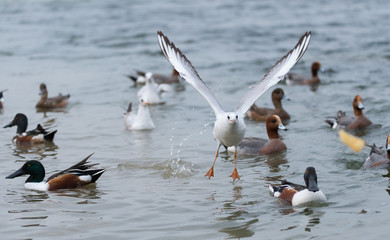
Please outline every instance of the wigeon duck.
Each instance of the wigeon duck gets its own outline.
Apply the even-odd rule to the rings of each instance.
[[[146,82],[144,86],[138,91],[137,96],[140,99],[147,99],[148,103],[152,105],[163,104],[166,102],[162,100],[161,94],[163,91],[154,81],[150,76],[148,73],[146,76]]]
[[[47,109],[58,108],[64,108],[67,106],[68,100],[70,97],[70,95],[64,95],[60,94],[56,97],[54,97],[48,98],[48,92],[45,84],[41,82],[40,87],[40,91],[39,95],[41,95],[40,99],[36,105],[36,108],[43,108]]]
[[[372,124],[372,122],[364,115],[362,110],[364,109],[363,101],[360,95],[356,95],[354,98],[352,105],[353,107],[355,118],[346,115],[345,112],[339,111],[335,120],[325,120],[325,122],[329,124],[332,128],[337,129],[357,130],[362,129]]]
[[[318,72],[321,68],[321,64],[317,61],[313,63],[311,67],[312,76],[311,77],[302,75],[295,73],[288,73],[286,76],[286,84],[289,85],[307,85],[311,86],[315,88],[320,84],[320,79],[318,76]]]
[[[8,125],[4,126],[4,128],[11,127],[16,125],[17,127],[17,135],[13,137],[13,142],[17,144],[41,143],[48,142],[52,142],[54,138],[55,132],[56,134],[57,130],[51,132],[47,132],[40,124],[38,124],[36,129],[26,132],[28,124],[28,121],[27,116],[21,113],[17,113],[19,114],[16,114],[13,120]]]
[[[3,104],[4,100],[3,92],[7,91],[7,89],[0,91],[0,110],[4,109],[3,108]]]
[[[132,110],[132,104],[130,101],[127,111],[124,116],[125,116],[125,124],[127,129],[132,130],[149,130],[155,128],[155,126],[150,114],[149,107],[149,103],[143,99],[141,98],[139,101],[137,114],[135,114]]]
[[[282,179],[282,186],[275,186],[269,185],[269,188],[274,197],[281,199],[289,204],[293,206],[312,205],[322,204],[326,202],[327,199],[323,192],[318,188],[317,183],[317,177],[316,172],[314,167],[308,167],[304,174],[304,179],[306,186],[295,184]]]
[[[237,153],[241,155],[264,155],[276,153],[287,150],[287,148],[283,141],[280,138],[278,132],[279,129],[287,131],[281,120],[276,114],[272,116],[268,117],[266,124],[267,133],[269,139],[250,137],[245,138],[238,144],[237,149]],[[227,148],[230,151],[235,151],[235,146]]]
[[[265,108],[261,108],[253,104],[247,112],[246,115],[249,119],[256,121],[267,121],[268,118],[273,115],[277,115],[284,121],[288,120],[290,119],[290,115],[283,109],[282,104],[282,99],[285,99],[285,95],[283,90],[280,88],[276,88],[272,93],[271,98],[275,109]]]
[[[146,75],[149,74],[153,79],[155,83],[160,84],[166,84],[179,83],[180,81],[179,74],[174,68],[170,76],[162,75],[164,74],[152,73],[148,72],[136,71],[137,75],[137,77],[129,75],[128,77],[136,83],[139,84],[145,84],[146,82]]]
[[[225,112],[221,107],[219,102],[211,90],[201,78],[196,70],[184,54],[159,30],[157,34],[160,47],[165,56],[168,60],[179,73],[182,78],[196,89],[207,101],[213,110],[216,118],[214,125],[213,134],[218,143],[218,145],[215,158],[211,167],[205,175],[210,178],[214,175],[213,170],[216,159],[217,159],[219,150],[221,146],[229,147],[238,145],[244,137],[246,128],[244,120],[245,114],[250,107],[264,92],[274,85],[278,83],[291,68],[298,62],[305,52],[310,41],[311,33],[307,32],[302,36],[294,48],[272,66],[262,79],[257,82],[241,100],[233,112]],[[230,176],[235,180],[241,178],[237,172],[236,161],[237,151],[235,151],[234,158],[235,159],[234,170]]]
[[[45,170],[43,166],[39,161],[33,160],[28,161],[18,170],[12,174],[6,177],[6,179],[12,179],[19,176],[25,175],[29,175],[24,185],[26,189],[36,190],[41,191],[54,191],[60,189],[70,189],[86,185],[91,183],[95,183],[102,174],[104,173],[105,169],[99,169],[91,170],[90,167],[98,164],[90,164],[87,160],[92,154],[81,161],[67,169],[55,174],[51,176],[44,182]]]
[[[385,148],[384,150],[382,147],[378,148],[374,143],[371,147],[371,151],[369,156],[366,160],[363,166],[363,168],[371,168],[380,167],[385,168],[389,167],[390,163],[390,134],[388,134],[386,141]]]

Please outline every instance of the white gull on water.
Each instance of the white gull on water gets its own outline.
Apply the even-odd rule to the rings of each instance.
[[[244,138],[246,127],[244,120],[245,114],[250,107],[264,92],[284,78],[284,75],[298,62],[305,52],[310,42],[311,32],[306,32],[300,39],[294,48],[273,65],[260,81],[257,82],[244,96],[236,107],[234,112],[226,112],[222,110],[219,102],[210,89],[200,77],[195,69],[185,55],[159,30],[157,33],[158,38],[158,42],[162,51],[166,57],[183,79],[190,84],[208,101],[216,116],[213,132],[214,136],[218,143],[217,152],[213,163],[210,169],[206,174],[210,178],[214,175],[213,168],[218,156],[219,148],[223,145],[227,147],[235,146],[237,150],[238,143]],[[234,157],[235,159],[235,166],[231,176],[233,180],[240,179],[236,166],[236,161],[237,151],[235,151]]]

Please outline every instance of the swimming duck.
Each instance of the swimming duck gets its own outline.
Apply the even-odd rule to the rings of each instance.
[[[4,101],[3,92],[7,91],[7,89],[0,91],[0,110],[3,109],[3,103]]]
[[[137,96],[140,99],[147,99],[148,103],[152,105],[160,104],[164,104],[166,102],[161,99],[161,94],[163,91],[163,89],[158,86],[154,81],[152,77],[147,73],[146,76],[146,81],[145,86],[144,86],[138,91]]]
[[[136,115],[132,110],[132,103],[130,102],[126,113],[125,114],[125,124],[127,129],[132,130],[149,130],[155,128],[155,126],[150,114],[149,107],[149,103],[143,99],[141,98],[140,100],[139,98],[138,111]]]
[[[286,84],[289,85],[303,85],[318,86],[320,83],[320,79],[318,76],[318,72],[321,68],[321,64],[317,61],[313,63],[311,67],[312,76],[311,77],[302,75],[295,73],[288,73],[286,76]]]
[[[362,129],[372,124],[372,122],[364,115],[362,110],[364,109],[363,101],[360,95],[356,95],[354,98],[352,105],[353,107],[355,118],[346,115],[345,112],[339,111],[335,120],[325,120],[325,122],[329,124],[332,128],[339,130],[339,129],[356,130]]]
[[[272,116],[268,117],[266,124],[267,133],[269,139],[258,138],[254,137],[249,137],[243,138],[243,140],[238,144],[237,149],[237,153],[243,155],[264,155],[281,152],[287,149],[286,145],[284,143],[280,138],[278,132],[279,129],[285,130],[287,131],[281,120],[276,114]],[[235,148],[234,146],[228,148],[228,151],[234,152]]]
[[[36,105],[36,108],[44,108],[48,109],[55,108],[63,108],[67,106],[68,100],[70,97],[70,95],[64,95],[60,94],[56,97],[54,97],[48,98],[48,93],[46,85],[43,83],[41,83],[40,86],[40,91],[39,95],[41,95],[40,99]]]
[[[269,189],[274,196],[288,203],[293,206],[297,206],[318,204],[326,203],[327,199],[323,192],[318,188],[317,183],[317,177],[316,172],[314,167],[308,167],[304,174],[304,179],[306,186],[295,184],[282,179],[282,186],[275,186],[269,185]]]
[[[27,179],[24,186],[27,189],[42,191],[54,191],[60,189],[69,189],[74,188],[96,182],[106,169],[99,169],[91,170],[90,167],[98,164],[90,164],[87,160],[93,155],[91,154],[78,163],[65,170],[62,171],[51,176],[44,182],[45,170],[43,166],[39,161],[33,160],[27,161],[21,168],[5,178],[8,179],[12,179],[19,176],[26,175],[30,175]]]
[[[161,74],[146,72],[147,73],[140,71],[136,71],[137,75],[137,77],[131,75],[127,76],[136,83],[139,84],[145,84],[146,82],[146,76],[147,74],[151,76],[152,79],[153,77],[154,82],[158,84],[166,84],[179,83],[180,81],[179,74],[174,68],[170,76],[168,76]]]
[[[267,121],[268,118],[273,115],[277,115],[284,121],[288,120],[290,119],[290,115],[283,109],[282,104],[282,99],[285,99],[285,95],[283,89],[279,88],[275,88],[277,89],[274,89],[271,96],[273,104],[275,108],[276,109],[265,108],[261,108],[253,104],[247,112],[246,115],[249,119],[256,121]]]
[[[378,148],[374,143],[371,147],[371,151],[369,156],[366,160],[363,166],[363,168],[371,168],[380,167],[385,168],[389,167],[390,163],[390,134],[388,134],[386,141],[385,148],[384,150],[382,147]]]
[[[11,127],[16,125],[17,127],[17,135],[15,136],[14,137],[12,141],[17,144],[40,143],[48,142],[52,142],[54,138],[54,136],[57,131],[57,130],[51,132],[47,132],[40,124],[38,124],[36,129],[26,132],[28,124],[28,120],[26,116],[22,113],[18,113],[10,123],[5,126],[4,127],[4,128]]]

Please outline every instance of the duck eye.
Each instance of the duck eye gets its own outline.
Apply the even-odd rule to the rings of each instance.
[[[238,116],[236,114],[236,119],[238,119]]]
[[[272,119],[271,121],[272,123],[276,123],[276,119]]]
[[[31,167],[31,164],[26,165],[29,167]]]

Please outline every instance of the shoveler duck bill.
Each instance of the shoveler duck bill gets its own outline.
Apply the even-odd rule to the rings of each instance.
[[[4,128],[12,127],[16,125],[15,121],[11,121],[11,122],[3,127]]]
[[[315,192],[319,191],[319,189],[317,185],[317,177],[315,169],[312,167],[308,167],[305,172],[304,177],[304,181],[305,179],[306,186],[309,191]]]
[[[18,170],[6,177],[6,179],[13,179],[13,178],[21,176],[26,174],[22,168],[21,168]]]

